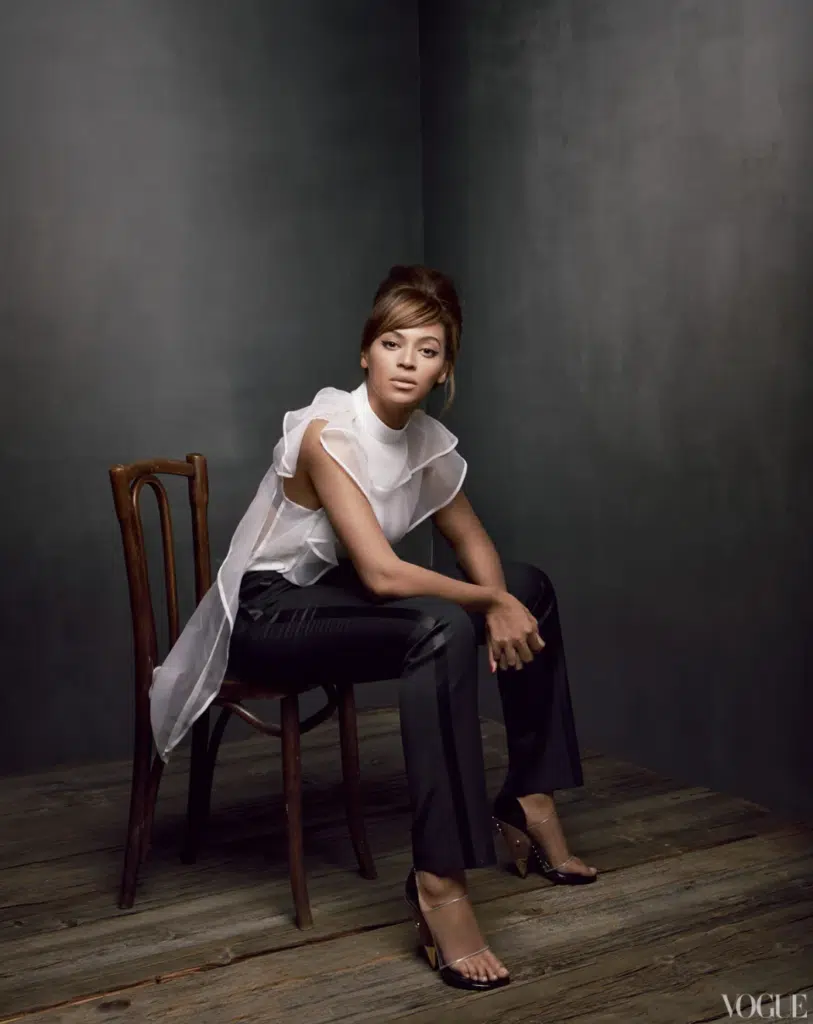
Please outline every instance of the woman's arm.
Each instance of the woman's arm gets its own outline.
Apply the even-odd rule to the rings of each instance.
[[[465,495],[461,489],[450,503],[436,512],[433,517],[435,524],[454,550],[457,560],[470,580],[478,584],[496,588],[505,592],[506,583],[500,559],[496,548]]]
[[[504,593],[504,580],[501,588],[486,584],[463,582],[403,560],[396,555],[384,533],[366,496],[340,464],[334,459],[321,443],[321,432],[328,420],[315,418],[305,430],[299,452],[312,484],[337,536],[345,547],[362,582],[376,595],[383,598],[400,598],[424,595],[433,595],[451,600],[468,609],[487,611]]]
[[[516,620],[500,619],[499,596],[508,597],[505,578],[497,550],[467,498],[461,489],[450,503],[436,512],[433,518],[437,527],[453,548],[458,562],[470,580],[493,589],[498,596],[494,606],[486,611],[486,640],[490,670],[493,674],[498,667],[521,669],[545,644],[534,627],[530,628],[527,637],[517,636]],[[530,620],[534,621],[528,610],[521,606]]]

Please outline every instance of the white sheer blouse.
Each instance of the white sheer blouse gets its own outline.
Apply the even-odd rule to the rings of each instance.
[[[387,538],[394,545],[431,514],[450,502],[462,487],[468,465],[456,450],[457,439],[443,424],[420,409],[414,410],[406,426],[398,431],[384,424],[371,409],[365,381],[351,393],[328,387],[319,391],[309,406],[285,413],[282,436],[274,449],[272,465],[262,479],[257,493],[237,527],[216,580],[194,612],[163,663],[154,669],[150,694],[152,726],[158,752],[164,761],[217,694],[224,677],[242,575],[249,570],[274,569],[296,585],[310,586],[347,554],[338,540],[324,509],[310,510],[296,504],[284,495],[281,478],[294,476],[300,444],[308,423],[317,417],[328,421],[321,434],[322,447],[348,472],[368,498]]]

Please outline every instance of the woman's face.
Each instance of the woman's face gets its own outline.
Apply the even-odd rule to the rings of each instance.
[[[431,325],[388,331],[376,338],[367,352],[361,356],[361,366],[368,370],[367,382],[368,392],[377,397],[384,407],[392,409],[399,407],[409,413],[428,395],[436,383],[443,383],[447,376],[444,355],[445,332],[442,324]]]

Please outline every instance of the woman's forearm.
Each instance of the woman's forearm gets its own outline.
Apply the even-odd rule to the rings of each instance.
[[[455,553],[458,562],[470,580],[477,584],[494,588],[501,591],[506,591],[506,583],[500,558],[496,548],[484,529],[478,531],[457,546]]]
[[[485,611],[492,607],[501,592],[499,588],[475,583],[465,582],[403,560],[399,558],[383,572],[375,588],[376,595],[387,599],[394,599],[425,595],[441,597],[456,602],[468,610]]]
[[[450,599],[467,609],[487,611],[507,588],[499,556],[495,547],[485,531],[479,532],[470,542],[458,546],[455,550],[458,562],[471,582],[465,582],[399,559],[386,573],[376,591],[381,596],[392,598],[432,595]]]

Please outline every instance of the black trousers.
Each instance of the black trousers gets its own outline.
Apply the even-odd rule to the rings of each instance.
[[[484,613],[470,612],[455,602],[430,595],[395,600],[378,598],[362,584],[350,560],[344,560],[313,584],[299,588],[274,571],[248,572],[242,579],[239,607],[231,640],[229,672],[246,683],[265,681],[271,673],[276,684],[301,686],[303,679],[362,682],[399,678],[400,725],[412,815],[413,866],[442,876],[496,863],[486,785],[478,706],[477,646],[486,642]],[[583,779],[555,594],[549,578],[535,566],[521,562],[503,561],[507,587],[536,616],[546,647],[521,669],[497,670],[496,676],[504,714],[509,764],[502,790],[515,796],[583,785]],[[447,575],[467,579],[460,567]]]

